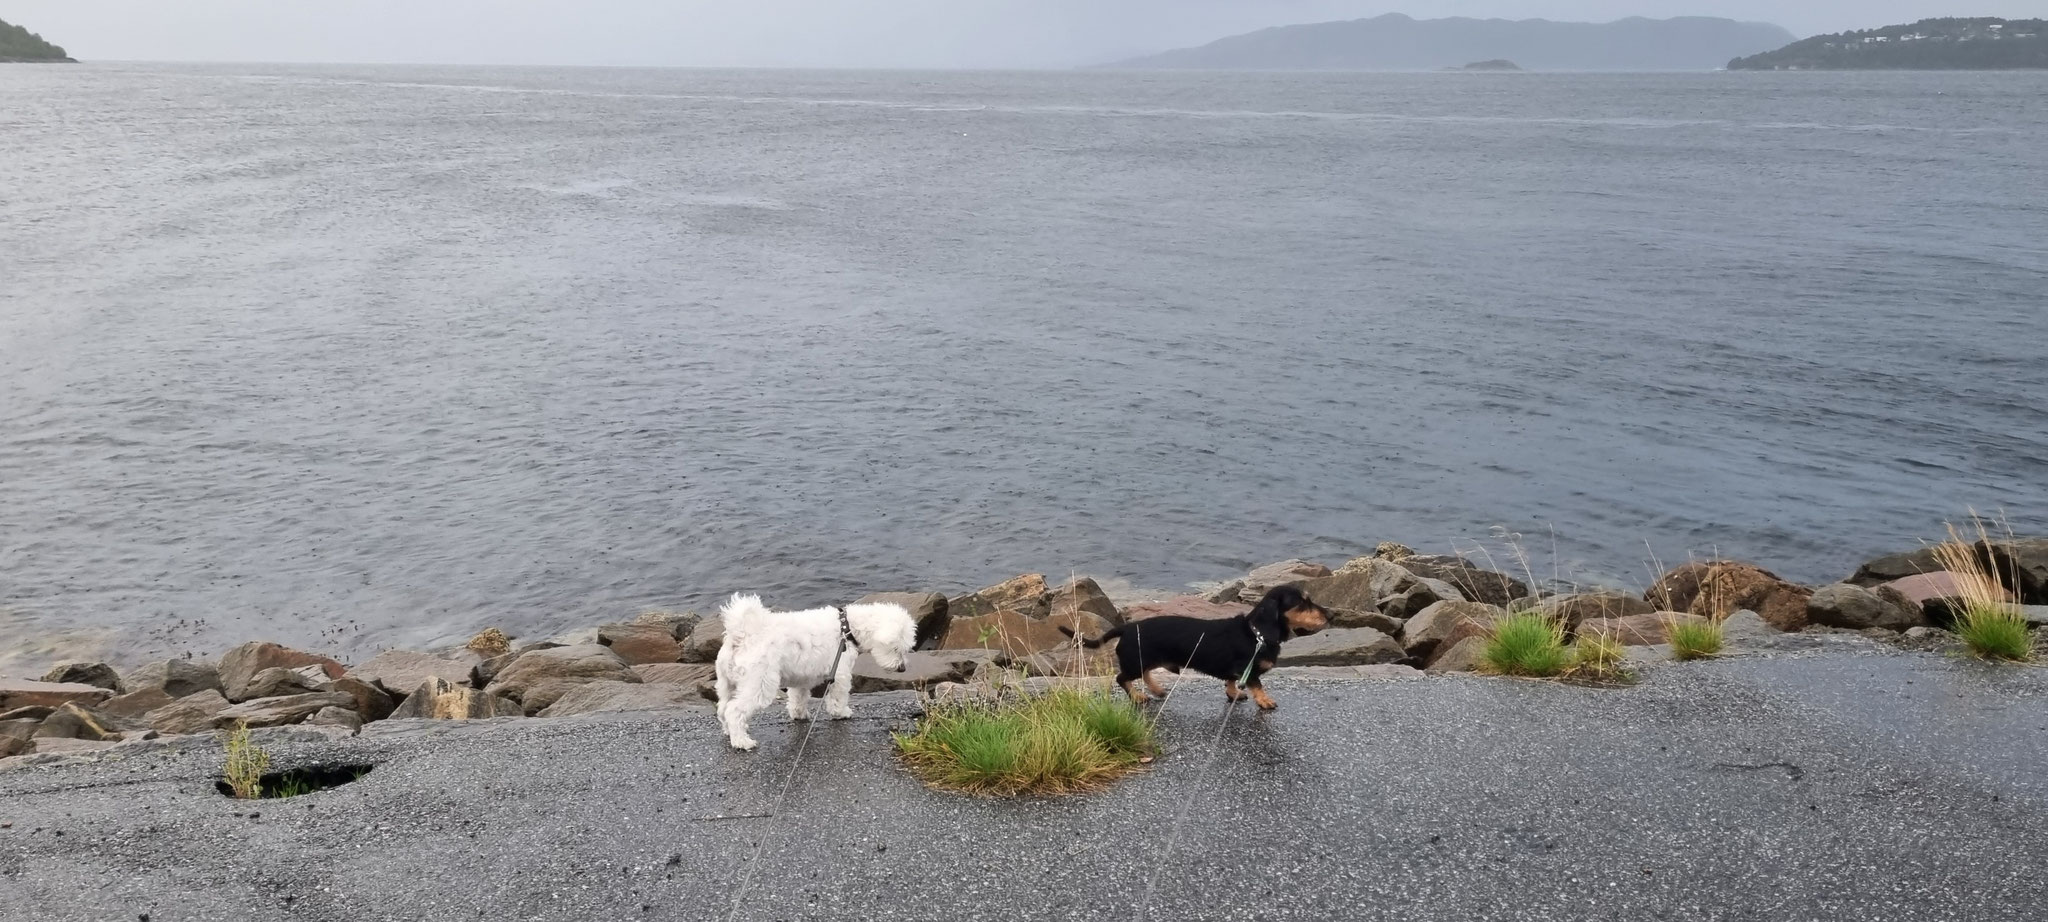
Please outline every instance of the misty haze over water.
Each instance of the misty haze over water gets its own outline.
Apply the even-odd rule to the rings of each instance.
[[[527,634],[758,588],[779,604],[834,602],[871,589],[966,588],[1033,568],[1173,586],[1286,556],[1344,557],[1386,539],[1443,551],[1504,525],[1527,535],[1541,577],[1645,581],[1649,544],[1665,562],[1721,551],[1809,581],[1843,576],[1864,554],[1913,546],[1970,505],[2037,511],[2048,463],[2048,365],[2039,331],[2048,264],[2040,191],[2048,181],[2048,75],[1942,74],[1589,76],[886,73],[93,65],[0,72],[0,151],[10,178],[0,202],[0,635],[60,634],[128,657],[263,637],[341,652],[454,638],[489,623]]]

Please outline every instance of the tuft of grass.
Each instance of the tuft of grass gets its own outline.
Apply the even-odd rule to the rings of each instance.
[[[1954,631],[1973,654],[1984,660],[2022,662],[2031,659],[2031,641],[2027,624],[1996,568],[1989,533],[1982,519],[1973,512],[1972,517],[1977,535],[1974,541],[1966,539],[1952,523],[1947,526],[1950,539],[1935,546],[1934,555],[1943,568],[1954,574],[1963,609],[1954,619]]]
[[[235,798],[242,799],[257,799],[264,795],[262,779],[269,767],[271,755],[252,741],[250,729],[245,722],[238,722],[224,737],[225,758],[224,780]]]
[[[1115,696],[1059,689],[1040,695],[981,702],[934,705],[914,732],[894,737],[900,754],[912,772],[933,787],[979,794],[1001,795],[1074,793],[1095,790],[1148,762],[1153,748],[1152,727],[1132,704]]]
[[[1568,672],[1573,675],[1596,680],[1608,680],[1622,677],[1625,670],[1621,667],[1625,657],[1625,648],[1617,639],[1609,635],[1596,633],[1580,636],[1572,648],[1572,662]]]
[[[1709,618],[1704,621],[1694,621],[1672,618],[1667,621],[1667,632],[1674,660],[1687,661],[1711,657],[1719,654],[1723,647],[1724,637],[1723,625],[1719,619]]]
[[[1481,664],[1488,671],[1506,675],[1538,677],[1552,677],[1563,673],[1572,660],[1572,654],[1565,648],[1563,627],[1556,620],[1537,612],[1524,612],[1510,615],[1496,622],[1481,656]]]

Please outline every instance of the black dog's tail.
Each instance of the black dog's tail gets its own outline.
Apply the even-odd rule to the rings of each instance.
[[[1059,625],[1058,629],[1064,634],[1070,637],[1077,637],[1083,647],[1090,649],[1100,648],[1109,641],[1121,637],[1125,627],[1120,625],[1112,628],[1099,637],[1094,639],[1080,638],[1071,628]]]

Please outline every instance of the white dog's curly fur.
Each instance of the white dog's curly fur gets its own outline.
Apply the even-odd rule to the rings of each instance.
[[[833,720],[852,717],[849,700],[854,662],[858,652],[869,653],[880,667],[902,672],[916,640],[916,623],[904,606],[884,602],[846,605],[847,621],[859,650],[845,649],[835,674],[828,675],[843,642],[838,610],[830,607],[778,613],[767,608],[755,594],[735,594],[721,609],[725,639],[715,661],[719,720],[734,749],[751,750],[757,745],[746,729],[752,716],[774,702],[778,689],[787,690],[790,719],[809,720],[808,702],[812,688],[830,679],[831,685],[825,697],[825,711]]]

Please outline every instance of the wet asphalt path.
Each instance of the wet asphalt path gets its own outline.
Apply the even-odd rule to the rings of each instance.
[[[212,792],[218,749],[203,739],[131,751],[118,760],[0,770],[0,918],[10,922],[242,920],[1024,919],[1779,920],[2039,920],[2048,914],[2048,669],[2005,669],[1843,643],[1838,650],[1653,668],[1635,688],[1601,689],[1473,677],[1340,682],[1276,680],[1277,713],[1235,712],[1216,749],[1221,694],[1192,684],[1161,721],[1169,748],[1153,769],[1097,796],[1002,802],[926,793],[891,761],[887,734],[915,712],[904,697],[857,698],[858,720],[817,726],[778,818],[770,821],[801,736],[777,718],[758,725],[759,752],[726,752],[706,711],[430,727],[388,721],[361,738],[326,740],[301,729],[273,735],[281,766],[335,759],[377,764],[360,782],[301,798],[246,806]],[[756,846],[762,853],[745,893],[734,899]]]

